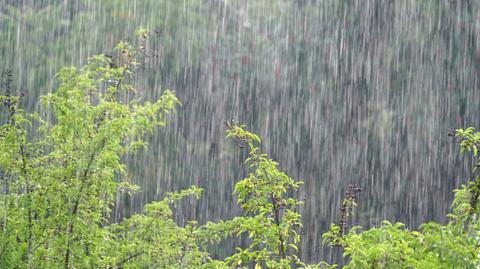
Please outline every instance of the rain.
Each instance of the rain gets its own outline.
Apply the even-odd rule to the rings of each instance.
[[[339,218],[341,201],[349,184],[355,184],[364,190],[358,194],[358,207],[355,213],[355,224],[365,227],[379,226],[383,219],[403,222],[411,229],[426,221],[445,223],[453,196],[452,190],[468,181],[470,162],[461,156],[457,147],[447,135],[450,129],[480,126],[480,2],[475,0],[449,1],[389,0],[125,0],[0,0],[0,77],[3,81],[11,73],[13,89],[22,97],[21,105],[26,111],[48,114],[38,103],[39,96],[54,91],[58,85],[54,75],[63,66],[83,66],[91,55],[112,53],[116,44],[123,40],[139,47],[144,56],[135,76],[136,98],[155,101],[165,89],[173,89],[182,103],[170,117],[166,125],[149,138],[149,148],[125,157],[128,167],[126,179],[139,185],[142,191],[134,196],[117,195],[111,221],[116,222],[140,210],[146,203],[163,198],[166,192],[179,190],[195,185],[205,189],[200,200],[189,200],[178,208],[177,222],[196,219],[201,223],[231,218],[242,213],[232,193],[235,183],[246,175],[245,152],[225,137],[225,120],[234,120],[246,124],[249,129],[262,137],[262,149],[274,159],[287,174],[304,182],[296,196],[304,200],[301,256],[305,261],[336,260],[338,253],[322,245],[322,234]],[[211,251],[220,258],[230,254],[239,242],[228,240]],[[139,40],[134,33],[141,28],[150,30],[149,40]]]

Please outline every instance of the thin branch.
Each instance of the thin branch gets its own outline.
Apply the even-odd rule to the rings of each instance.
[[[88,162],[87,167],[84,171],[83,176],[82,174],[81,185],[79,191],[71,211],[71,216],[72,218],[77,214],[81,198],[83,193],[83,189],[85,188],[87,180],[87,178],[90,172],[90,170],[97,153],[96,151],[93,151],[90,157]],[[67,269],[69,268],[69,263],[70,251],[71,243],[70,236],[73,232],[74,227],[73,220],[74,219],[71,219],[67,229],[67,247],[65,253],[65,259],[64,268]]]
[[[277,226],[278,230],[278,235],[280,243],[279,246],[280,256],[281,254],[282,259],[286,259],[285,242],[283,241],[285,241],[281,233],[280,228],[280,210],[278,204],[278,199],[275,198],[273,193],[271,193],[271,197],[273,206],[274,214],[274,220]]]
[[[143,250],[140,251],[132,255],[130,255],[117,263],[116,266],[116,267],[121,268],[122,265],[135,258],[139,256],[144,254],[146,252]]]
[[[27,156],[25,150],[25,146],[21,144],[20,149],[20,153],[22,157],[22,167],[21,169],[25,179],[26,188],[27,208],[27,216],[28,220],[27,229],[27,248],[26,252],[27,262],[27,268],[31,268],[31,262],[32,240],[32,234],[33,224],[32,215],[30,189],[30,185],[28,172],[27,165]]]

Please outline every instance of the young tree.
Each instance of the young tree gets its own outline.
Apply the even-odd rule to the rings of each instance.
[[[260,137],[246,130],[246,126],[233,122],[226,122],[227,128],[227,138],[237,139],[241,146],[248,151],[248,157],[245,161],[250,169],[249,175],[235,184],[234,192],[237,196],[238,202],[244,212],[243,216],[219,223],[208,223],[202,228],[206,233],[209,240],[230,236],[238,237],[244,235],[248,237],[249,243],[246,248],[237,248],[235,253],[222,261],[212,261],[210,265],[214,268],[247,268],[253,265],[257,268],[330,268],[329,264],[323,263],[313,266],[307,266],[296,255],[300,241],[299,231],[302,227],[301,216],[297,209],[304,203],[300,200],[295,198],[290,194],[298,189],[302,182],[293,179],[278,169],[278,164],[260,151]]]
[[[153,131],[155,127],[163,125],[167,114],[171,113],[178,101],[173,92],[167,90],[155,103],[125,98],[135,90],[129,83],[133,70],[137,64],[129,47],[124,44],[117,48],[121,60],[114,64],[111,58],[101,55],[91,57],[87,65],[82,68],[64,68],[56,75],[61,85],[55,92],[42,97],[41,100],[51,117],[48,121],[37,114],[26,114],[18,107],[19,99],[8,94],[0,98],[8,113],[7,121],[0,129],[0,165],[2,189],[0,211],[2,218],[0,240],[0,268],[59,268],[81,268],[95,266],[110,230],[105,229],[115,193],[120,190],[136,190],[135,186],[118,180],[125,172],[125,165],[120,161],[123,155],[145,145],[144,136]],[[35,133],[30,132],[31,126],[38,127]]]

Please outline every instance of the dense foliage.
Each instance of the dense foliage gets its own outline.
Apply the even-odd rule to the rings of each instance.
[[[81,69],[63,68],[57,76],[61,86],[53,93],[41,97],[41,101],[49,113],[48,118],[25,113],[18,106],[19,98],[11,95],[11,85],[7,83],[7,94],[0,99],[7,111],[7,121],[0,129],[0,157],[2,190],[0,211],[2,216],[0,263],[2,268],[12,268],[22,265],[28,268],[55,268],[62,264],[65,268],[93,266],[104,259],[111,247],[107,238],[113,234],[106,227],[116,191],[134,191],[136,187],[126,181],[117,181],[116,178],[125,174],[125,166],[121,160],[122,156],[145,145],[143,136],[153,131],[155,126],[163,125],[165,116],[172,111],[178,101],[172,91],[167,91],[155,102],[124,101],[135,91],[129,84],[132,70],[136,64],[128,49],[119,45],[118,50],[120,62],[113,65],[112,60],[103,55],[90,58],[89,63]],[[37,127],[34,133],[28,131],[32,125]]]

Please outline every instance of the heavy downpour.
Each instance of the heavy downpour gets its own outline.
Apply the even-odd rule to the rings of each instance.
[[[127,0],[0,0],[0,268],[459,268],[480,268],[480,181],[478,151],[480,141],[480,53],[480,0]]]

